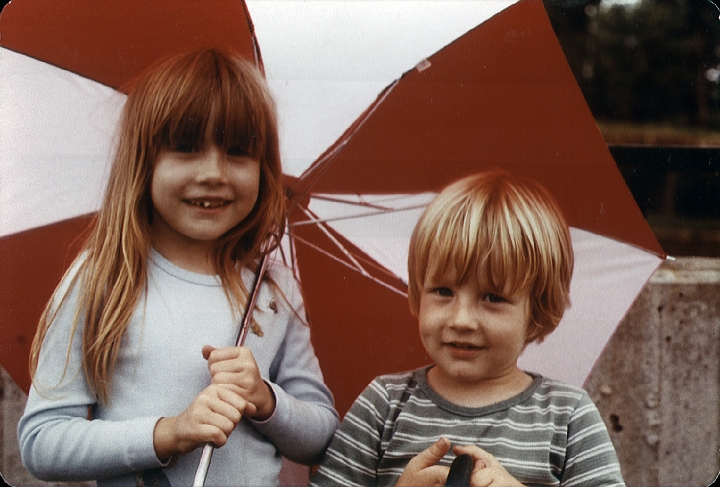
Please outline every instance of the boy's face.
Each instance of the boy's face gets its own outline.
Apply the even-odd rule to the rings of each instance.
[[[460,284],[456,284],[454,279],[432,281],[428,279],[421,291],[418,317],[420,336],[426,350],[436,363],[434,375],[448,386],[469,387],[474,382],[499,379],[518,371],[517,361],[524,348],[529,315],[529,295],[497,295],[482,277],[471,276]]]

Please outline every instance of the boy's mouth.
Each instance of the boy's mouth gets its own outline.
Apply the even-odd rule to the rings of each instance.
[[[446,345],[453,348],[464,350],[479,350],[483,347],[480,346],[468,343],[460,342],[447,342]]]

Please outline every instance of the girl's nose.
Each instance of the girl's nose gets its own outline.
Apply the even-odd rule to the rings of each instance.
[[[225,155],[216,145],[212,145],[206,148],[201,152],[200,163],[198,173],[198,179],[200,182],[211,183],[219,183],[224,181],[225,177]]]

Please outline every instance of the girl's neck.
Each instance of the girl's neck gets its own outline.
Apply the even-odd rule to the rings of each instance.
[[[152,236],[151,241],[153,248],[166,259],[175,265],[183,269],[200,274],[212,275],[217,274],[213,257],[212,248],[212,242],[208,243],[189,239],[185,242],[179,242],[175,239],[168,239],[162,238],[162,234],[156,233],[152,234],[152,226],[151,231]]]

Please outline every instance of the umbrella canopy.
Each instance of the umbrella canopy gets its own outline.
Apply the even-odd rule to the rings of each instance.
[[[408,238],[421,210],[423,192],[433,194],[455,179],[493,166],[540,181],[554,194],[568,217],[577,261],[571,292],[573,305],[557,330],[541,346],[530,346],[521,358],[522,366],[581,386],[615,328],[663,254],[619,172],[567,64],[540,0],[525,0],[512,5],[417,64],[383,92],[353,126],[293,185],[294,194],[309,198],[308,211],[302,206],[293,211],[298,259],[319,351],[345,367],[325,370],[330,384],[351,384],[354,391],[374,375],[425,363],[427,359],[404,298]],[[378,272],[373,279],[358,277],[364,272],[372,274],[373,268],[362,263],[364,256],[380,263],[396,277],[387,277]],[[304,224],[309,220],[326,220],[325,229]],[[350,355],[346,342],[352,343],[357,351]],[[366,377],[359,378],[357,370],[369,370]]]
[[[407,305],[405,263],[409,233],[427,201],[450,180],[487,168],[498,167],[542,181],[561,203],[569,219],[577,261],[571,296],[574,304],[555,333],[543,345],[526,350],[522,366],[581,385],[621,318],[664,255],[622,180],[565,61],[540,0],[455,2],[246,1],[95,2],[91,10],[80,0],[45,2],[14,0],[0,15],[0,273],[0,361],[19,385],[28,390],[27,355],[39,314],[63,272],[78,250],[78,237],[99,206],[124,84],[156,58],[194,45],[232,45],[262,65],[279,107],[282,153],[294,210],[290,212],[292,253],[306,297],[317,354],[342,414],[373,376],[428,363]]]

